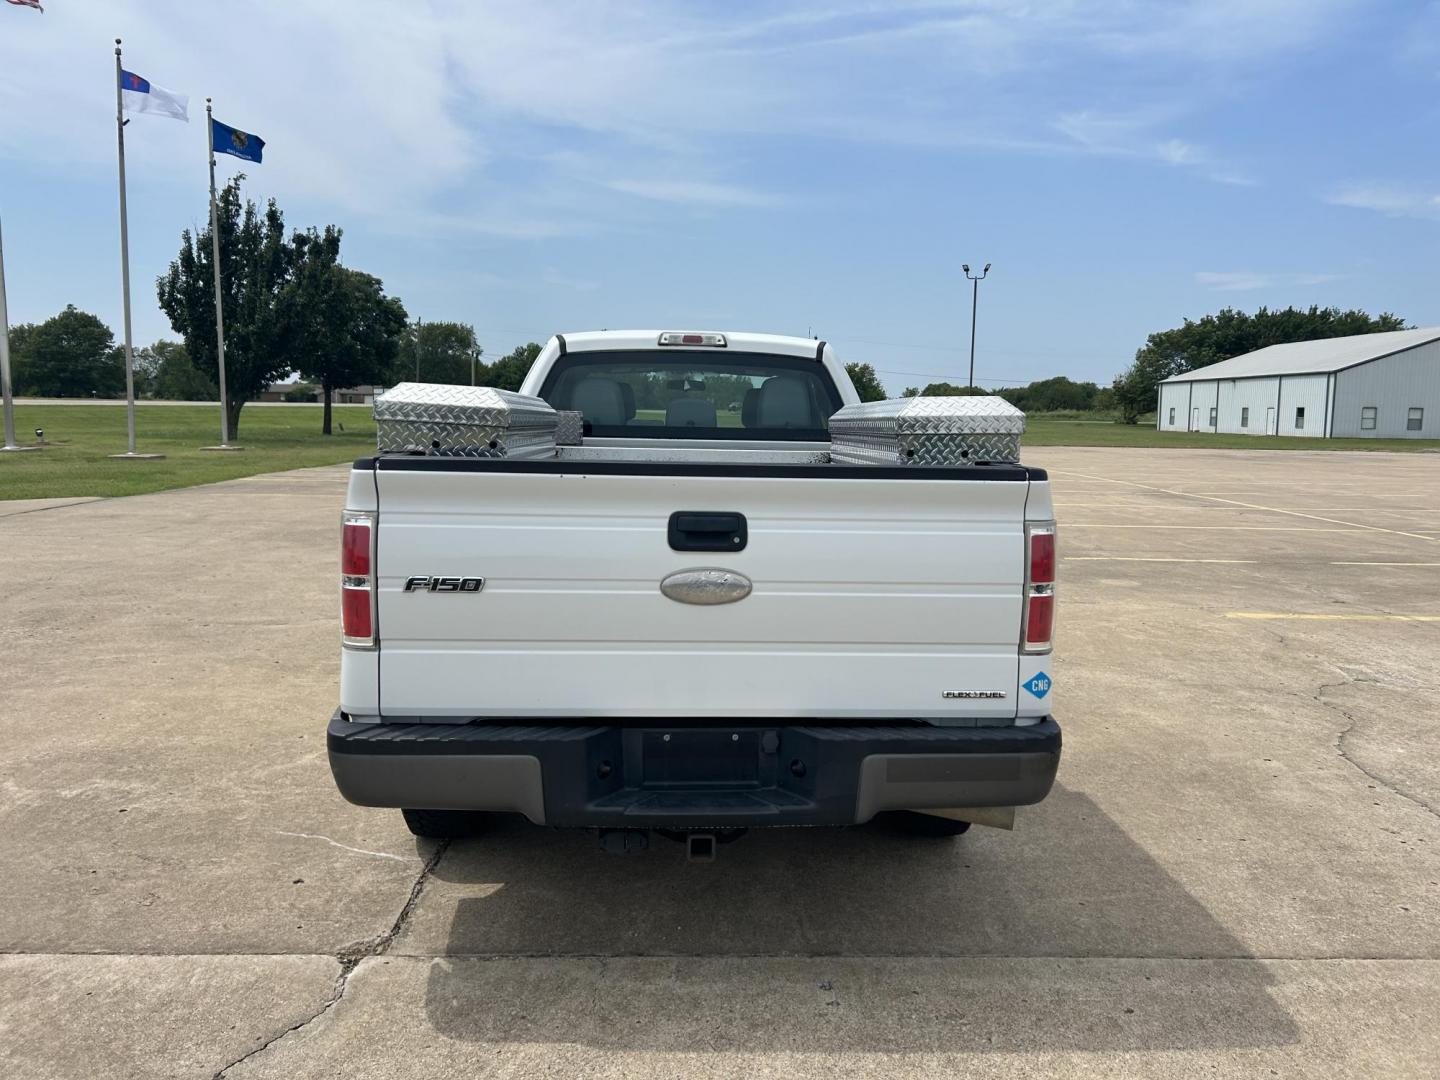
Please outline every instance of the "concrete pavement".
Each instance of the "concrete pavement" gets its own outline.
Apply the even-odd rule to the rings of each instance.
[[[336,697],[335,546],[345,469],[309,470],[0,517],[0,642],[5,766],[0,793],[0,1076],[143,1076],[748,1076],[997,1074],[1430,1076],[1440,1055],[1440,710],[1436,709],[1440,624],[1412,619],[1440,613],[1440,463],[1425,455],[1040,448],[1026,458],[1053,470],[1064,557],[1055,698],[1067,745],[1057,791],[1008,833],[976,828],[960,840],[919,843],[875,829],[755,833],[700,866],[665,845],[637,858],[600,857],[589,837],[511,824],[482,839],[438,846],[411,839],[396,813],[350,807],[335,794],[324,759],[323,726]]]

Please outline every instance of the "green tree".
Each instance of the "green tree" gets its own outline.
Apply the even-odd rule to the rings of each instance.
[[[1087,411],[1094,409],[1100,389],[1094,382],[1075,382],[1064,376],[1058,376],[1048,379],[1036,381],[1022,387],[1004,388],[996,392],[1024,412]]]
[[[184,344],[176,341],[160,340],[136,354],[137,371],[141,368],[143,354],[149,392],[153,397],[168,400],[197,401],[215,401],[219,398],[217,385],[194,365]]]
[[[293,234],[292,277],[282,291],[279,307],[286,327],[285,340],[295,359],[296,371],[320,385],[323,405],[322,434],[331,435],[333,394],[340,387],[381,382],[393,367],[408,320],[400,300],[385,295],[379,278],[339,265],[341,230],[328,225],[323,232],[313,228]]]
[[[907,388],[906,396],[986,396],[988,392],[980,388],[973,388],[966,386],[960,386],[946,382],[934,382],[913,393],[908,392],[915,388]]]
[[[407,326],[405,337],[388,380],[392,383],[411,380],[433,383],[468,385],[474,380],[478,385],[485,382],[480,376],[482,348],[477,342],[473,326],[464,323],[447,321],[418,321]]]
[[[478,379],[482,384],[499,389],[518,391],[521,385],[542,348],[540,344],[532,342],[517,347],[509,353],[484,369],[483,378]]]
[[[28,385],[26,367],[28,360],[28,346],[36,327],[32,322],[9,326],[8,337],[11,359],[12,390],[17,395],[25,393]]]
[[[261,210],[251,200],[242,200],[240,189],[243,174],[237,174],[219,194],[217,211],[221,253],[222,302],[224,314],[228,425],[231,437],[237,437],[240,414],[244,404],[286,374],[293,365],[286,318],[280,309],[280,297],[291,276],[295,248],[285,239],[283,216],[273,198]],[[212,235],[208,225],[194,234],[184,230],[178,257],[157,281],[158,303],[180,335],[196,368],[219,383],[214,297],[214,272]]]
[[[871,364],[852,362],[844,366],[862,402],[882,400],[886,397],[884,388]]]
[[[1374,316],[1357,309],[1322,308],[1313,305],[1307,309],[1287,308],[1275,311],[1262,306],[1254,315],[1228,308],[1194,321],[1186,319],[1181,327],[1150,334],[1129,368],[1115,379],[1113,391],[1125,423],[1135,423],[1139,416],[1155,407],[1159,383],[1165,379],[1275,344],[1406,329],[1407,321],[1389,312]]]
[[[63,311],[38,325],[14,327],[10,333],[15,385],[19,393],[34,396],[59,397],[115,397],[123,394],[125,383],[122,353],[115,348],[113,332],[96,316],[68,305]]]

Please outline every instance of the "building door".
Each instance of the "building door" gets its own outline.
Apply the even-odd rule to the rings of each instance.
[[[1276,411],[1274,407],[1267,407],[1266,413],[1265,430],[1265,435],[1276,435]]]
[[[1193,409],[1192,407],[1189,430],[1195,432],[1200,430],[1199,418],[1200,412],[1198,407]]]

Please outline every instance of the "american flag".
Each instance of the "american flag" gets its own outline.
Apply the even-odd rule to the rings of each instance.
[[[24,6],[32,8],[43,13],[43,8],[39,0],[6,0],[6,2],[16,6]]]

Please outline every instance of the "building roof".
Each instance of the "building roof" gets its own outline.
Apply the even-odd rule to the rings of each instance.
[[[1329,373],[1435,341],[1440,341],[1440,327],[1424,328],[1305,341],[1271,346],[1172,377],[1163,382],[1188,382],[1308,373]]]

